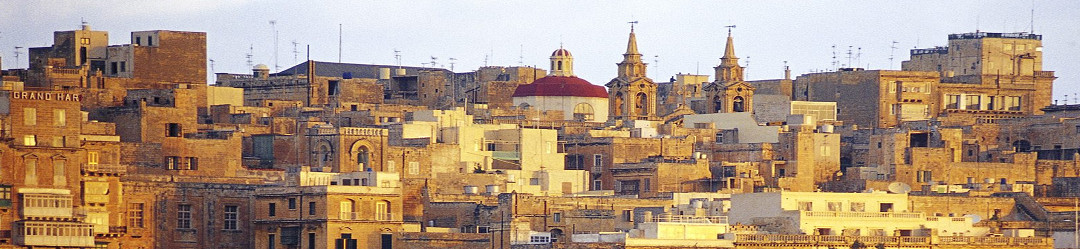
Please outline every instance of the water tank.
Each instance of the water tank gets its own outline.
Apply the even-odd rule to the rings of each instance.
[[[477,194],[478,190],[478,187],[476,186],[465,186],[464,189],[464,194],[471,195]]]
[[[402,68],[396,68],[395,71],[394,76],[402,76],[406,75],[406,69]]]
[[[692,157],[692,158],[697,159],[701,159],[701,152],[693,152]]]
[[[833,133],[834,131],[834,126],[829,124],[824,124],[826,125],[822,125],[820,129],[820,132],[825,133]]]
[[[378,79],[383,80],[391,79],[390,78],[390,68],[379,68]]]
[[[499,186],[497,185],[486,185],[485,188],[486,193],[491,194],[498,194],[500,190]]]

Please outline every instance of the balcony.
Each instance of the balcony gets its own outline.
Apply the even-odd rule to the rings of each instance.
[[[72,195],[50,194],[27,194],[21,194],[22,198],[22,204],[21,213],[22,217],[53,217],[68,218],[73,217]]]
[[[340,212],[339,217],[340,220],[362,220],[360,212]]]
[[[376,213],[376,220],[381,221],[389,221],[393,220],[393,216],[392,213]]]
[[[119,175],[126,174],[126,166],[118,164],[83,164],[81,169],[83,173],[91,173],[114,174]]]
[[[919,213],[907,213],[885,212],[846,212],[824,211],[801,211],[801,215],[807,217],[850,218],[891,218],[914,219],[923,219],[925,214]]]
[[[829,235],[798,235],[776,234],[736,234],[736,245],[759,244],[792,244],[815,245],[850,245],[857,241],[870,245],[882,244],[889,245],[920,246],[949,244],[953,245],[1010,246],[1043,246],[1052,245],[1052,239],[1041,237],[982,237],[966,236],[918,237],[896,236],[851,236]]]
[[[678,215],[674,215],[672,216],[666,216],[654,217],[651,222],[661,223],[659,222],[670,223],[682,223],[705,224],[728,224],[728,216],[700,216]]]
[[[94,247],[94,238],[91,224],[70,222],[23,221],[19,221],[14,224],[13,230],[14,236],[14,241],[15,245],[32,246],[61,247]]]

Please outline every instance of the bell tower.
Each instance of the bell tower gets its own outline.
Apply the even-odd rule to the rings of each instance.
[[[631,28],[626,51],[621,62],[617,63],[618,71],[617,77],[605,85],[609,88],[609,119],[626,121],[633,120],[657,120],[656,105],[656,97],[657,86],[650,78],[646,77],[646,65],[642,60],[642,55],[638,50],[634,28],[637,21],[632,21]]]
[[[744,81],[744,67],[740,66],[734,52],[733,37],[730,30],[736,26],[728,26],[728,35],[724,54],[718,66],[714,67],[715,71],[715,80],[705,87],[706,105],[706,110],[697,110],[701,113],[720,113],[743,112],[753,112],[753,96],[755,88]]]

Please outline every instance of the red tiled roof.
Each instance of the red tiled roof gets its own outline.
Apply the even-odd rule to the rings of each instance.
[[[607,98],[608,94],[605,87],[592,84],[585,80],[574,76],[567,77],[563,76],[547,76],[536,80],[532,83],[518,86],[512,97],[541,96],[567,96],[590,97]]]

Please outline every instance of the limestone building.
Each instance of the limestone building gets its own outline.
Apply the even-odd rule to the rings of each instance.
[[[552,110],[561,111],[564,115],[563,120],[604,123],[608,120],[608,92],[601,86],[593,85],[589,82],[575,76],[573,72],[573,58],[568,50],[560,48],[552,53],[551,59],[551,74],[536,80],[529,84],[518,86],[513,95],[514,105],[527,110],[547,111]]]

